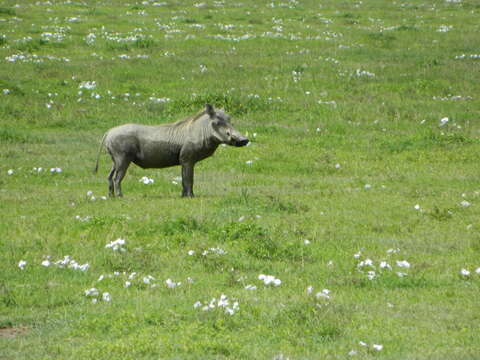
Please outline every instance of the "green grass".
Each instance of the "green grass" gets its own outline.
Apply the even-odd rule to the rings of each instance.
[[[319,1],[165,2],[82,1],[19,2],[0,0],[0,292],[0,359],[170,359],[343,359],[347,358],[372,359],[476,359],[480,357],[478,292],[480,288],[479,198],[480,73],[479,6],[475,0],[390,2],[382,0],[358,2]],[[236,128],[252,140],[247,148],[219,148],[215,156],[196,165],[195,199],[182,199],[178,168],[146,171],[132,165],[123,183],[124,199],[105,199],[110,158],[102,153],[99,174],[92,174],[100,139],[108,128],[128,122],[155,124],[172,122],[198,112],[207,102],[226,109]],[[224,294],[240,308],[231,316],[221,308],[203,311],[202,306]],[[90,267],[85,271],[40,264],[47,259],[53,263],[67,256]],[[104,246],[120,237],[126,240],[126,252],[116,252]],[[257,278],[262,273],[281,279],[281,286],[266,286]],[[96,305],[84,292],[94,286],[100,292]],[[149,187],[137,181],[144,175],[156,180]],[[85,81],[96,81],[95,89],[80,89]],[[329,288],[329,299],[314,295]],[[168,289],[166,279],[183,284]],[[375,269],[358,264],[372,259]],[[101,300],[104,292],[111,294],[111,302]],[[450,118],[446,125],[438,126],[443,117]],[[23,270],[17,266],[21,260],[28,262]],[[393,269],[379,267],[385,260]],[[398,267],[405,259],[411,267]],[[153,275],[150,285],[142,279]]]

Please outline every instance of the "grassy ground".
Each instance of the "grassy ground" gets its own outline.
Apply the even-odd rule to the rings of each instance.
[[[480,7],[475,0],[390,2],[386,1],[189,1],[44,1],[18,2],[1,0],[0,5],[0,319],[0,359],[214,358],[249,359],[479,359],[480,289],[479,183],[480,87]],[[195,199],[180,199],[179,168],[146,171],[132,166],[123,183],[124,199],[102,199],[107,193],[108,155],[101,156],[100,174],[91,174],[100,140],[106,129],[127,122],[154,124],[171,122],[196,113],[208,102],[227,110],[237,128],[253,140],[247,148],[219,148],[214,157],[196,165]],[[105,246],[120,238],[126,240],[120,251]],[[266,285],[260,274],[275,276],[278,282]],[[138,181],[145,175],[155,180],[147,186]]]

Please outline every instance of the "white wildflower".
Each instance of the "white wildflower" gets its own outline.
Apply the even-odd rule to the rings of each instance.
[[[379,351],[381,351],[383,349],[383,345],[375,344],[372,345],[372,346],[374,350]]]
[[[358,263],[357,267],[360,267],[369,266],[374,268],[373,261],[370,259],[368,258],[364,260],[359,263]]]
[[[9,169],[7,172],[8,175],[13,175],[14,174],[14,170],[13,169]]]
[[[326,299],[330,299],[329,293],[330,295],[330,290],[326,289],[324,289],[320,292],[316,293],[315,297],[318,299],[322,298]]]
[[[368,271],[367,276],[367,277],[369,280],[373,280],[376,276],[376,275],[375,271]]]
[[[462,268],[460,272],[460,274],[464,276],[468,276],[470,275],[470,271],[464,268]]]
[[[136,272],[132,272],[128,277],[129,280],[133,280],[136,276],[137,274]]]
[[[280,279],[276,279],[274,276],[270,275],[260,274],[258,277],[258,279],[263,281],[265,285],[269,285],[273,284],[275,286],[279,286],[281,285],[281,281]]]
[[[465,200],[464,200],[459,204],[463,207],[468,207],[472,204],[471,203]]]
[[[356,69],[356,70],[354,74],[358,77],[375,77],[375,74],[367,71],[366,70]]]
[[[123,246],[126,242],[124,239],[120,238],[118,238],[118,239],[107,244],[106,244],[105,248],[110,248],[114,251],[116,251],[125,252],[126,250]]]
[[[391,248],[387,250],[388,255],[389,254],[396,253],[400,252],[400,249],[399,248],[395,249]]]
[[[85,296],[90,297],[97,297],[99,294],[98,290],[96,288],[92,288],[84,291]]]
[[[239,310],[239,303],[235,301],[232,306],[230,306],[231,302],[226,295],[222,294],[218,300],[216,298],[212,298],[209,303],[205,303],[202,307],[202,303],[199,301],[195,302],[193,306],[195,308],[200,308],[204,311],[208,311],[212,310],[216,308],[221,309],[227,314],[232,315]]]
[[[149,97],[149,100],[154,103],[157,104],[161,104],[166,103],[171,101],[171,99],[166,97],[159,98],[153,97]]]
[[[102,295],[102,300],[106,302],[110,302],[111,301],[111,297],[109,293],[108,292],[104,292]]]
[[[223,293],[218,301],[217,306],[221,307],[225,307],[229,305],[229,301],[227,297],[226,297]]]
[[[84,272],[89,269],[90,265],[88,263],[84,263],[86,264],[78,265],[75,269],[81,270],[80,271]]]
[[[451,25],[440,25],[440,27],[435,31],[437,32],[441,32],[446,33],[444,32],[448,32],[454,27]]]
[[[79,88],[81,89],[92,90],[96,88],[96,82],[94,81],[84,81],[80,83]]]
[[[447,117],[443,117],[445,118],[440,119],[439,126],[441,127],[445,125],[449,122],[449,118]]]
[[[264,274],[260,274],[258,277],[259,280],[263,280],[268,276]]]
[[[384,269],[388,269],[390,270],[393,268],[385,261],[381,261],[380,264],[380,268]]]
[[[77,216],[76,214],[75,219],[81,221],[81,222],[85,222],[91,220],[92,218],[92,216],[88,216],[82,217],[78,215]]]
[[[411,266],[409,262],[405,260],[401,261],[396,261],[397,266],[399,267],[406,268],[410,268],[410,266]]]
[[[45,267],[49,267],[51,264],[52,263],[48,260],[43,260],[45,261],[42,261],[41,265]]]
[[[167,279],[165,282],[167,287],[171,289],[175,288],[181,285],[181,282],[175,282],[170,279]]]
[[[154,179],[150,178],[146,176],[143,176],[139,181],[146,185],[152,184],[154,183]]]
[[[208,305],[208,307],[212,309],[215,308],[216,304],[215,306],[217,300],[214,298],[213,298]]]
[[[230,315],[233,315],[234,314],[234,310],[231,308],[226,308],[225,310],[225,314],[226,313]]]
[[[27,264],[27,262],[23,260],[20,260],[18,264],[18,266],[21,270],[25,270],[24,269]]]
[[[365,266],[373,266],[373,261],[371,259],[367,258],[364,262]]]
[[[149,275],[147,276],[143,277],[142,282],[143,280],[143,283],[147,284],[147,285],[151,283],[151,282],[156,279],[153,276]]]
[[[218,247],[217,248],[213,247],[206,250],[208,255],[208,252],[211,252],[217,255],[224,255],[228,253],[223,249]]]
[[[57,260],[54,264],[59,267],[62,268],[63,268],[68,265],[71,261],[71,260],[70,256],[66,255],[68,256],[64,256],[63,260]]]

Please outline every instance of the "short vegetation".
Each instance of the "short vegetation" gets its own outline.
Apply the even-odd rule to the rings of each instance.
[[[0,0],[0,359],[480,359],[480,222],[480,21],[480,6],[477,0],[345,1],[284,0],[200,1],[169,0],[123,1],[14,1]],[[108,198],[107,176],[112,161],[103,152],[98,175],[92,173],[100,141],[106,129],[125,123],[161,124],[188,117],[203,109],[208,102],[232,115],[232,124],[252,141],[244,148],[220,147],[215,156],[196,165],[195,199],[181,199],[180,167],[146,171],[132,165],[123,183],[125,198]]]

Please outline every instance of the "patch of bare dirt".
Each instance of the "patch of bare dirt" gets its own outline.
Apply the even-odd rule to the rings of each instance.
[[[5,338],[12,339],[23,335],[27,332],[27,328],[25,327],[6,327],[4,328],[0,328],[0,338]]]

